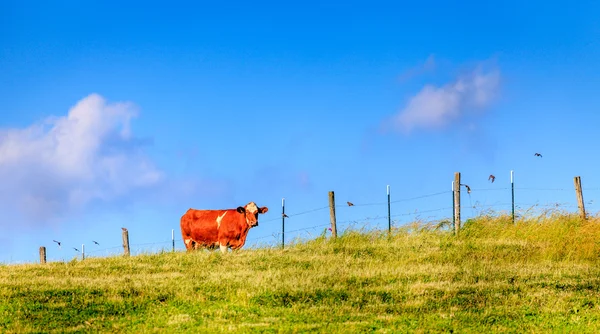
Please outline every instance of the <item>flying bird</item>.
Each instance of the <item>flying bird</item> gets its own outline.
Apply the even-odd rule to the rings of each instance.
[[[100,244],[96,241],[92,240],[96,245],[98,245]]]
[[[535,153],[534,156],[539,156],[541,159],[542,155],[539,153]]]
[[[283,213],[282,212],[282,217],[286,218],[290,218],[289,217],[287,214]]]
[[[490,174],[489,178],[487,179],[490,180],[491,180],[492,184],[495,180],[495,176]]]
[[[56,243],[57,243],[59,247],[61,246],[61,242],[54,240],[52,241]]]
[[[466,187],[468,193],[470,194],[471,190],[469,186],[465,184],[460,184]]]
[[[73,247],[74,250],[78,252],[80,252],[78,249]]]
[[[347,201],[348,206],[354,206],[354,204],[348,201],[348,203]]]

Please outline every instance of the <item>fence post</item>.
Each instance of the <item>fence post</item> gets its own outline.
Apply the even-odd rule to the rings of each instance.
[[[460,176],[461,176],[460,172],[455,172],[454,189],[454,219],[455,235],[458,235],[460,230],[461,225],[460,208],[461,210],[460,203]]]
[[[39,248],[40,262],[41,264],[45,264],[46,262],[46,247],[42,246]]]
[[[128,231],[126,228],[122,228],[123,232],[122,231],[122,236],[124,252],[125,255],[128,256],[130,255],[129,239],[128,235]]]
[[[336,216],[335,213],[335,206],[334,191],[329,191],[329,196],[330,216],[331,226],[332,232],[332,236],[333,238],[337,238]]]
[[[176,251],[175,250],[175,246],[174,233],[174,229],[172,229],[172,252]]]
[[[282,249],[284,248],[284,244],[285,238],[284,240],[285,234],[285,198],[282,198],[282,236],[281,243]]]
[[[86,259],[85,258],[85,251],[84,244],[82,244],[82,260]]]
[[[585,220],[586,219],[586,215],[585,210],[583,197],[580,176],[576,176],[575,178],[574,176],[574,181],[575,189],[577,197],[578,205],[579,212],[581,219]]]
[[[390,191],[390,187],[391,186],[387,185],[387,195],[388,213],[388,233],[391,234],[391,202]]]
[[[514,172],[515,171],[511,170],[511,187],[512,201],[511,199],[512,205],[512,219],[513,225],[515,222],[515,207],[514,188]]]

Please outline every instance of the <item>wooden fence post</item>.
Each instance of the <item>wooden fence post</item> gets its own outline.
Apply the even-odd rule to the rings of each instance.
[[[586,219],[586,215],[582,191],[581,181],[580,176],[576,176],[575,178],[574,176],[574,182],[578,205],[579,212],[581,219],[585,220]]]
[[[334,191],[329,191],[329,196],[330,216],[332,234],[333,238],[337,238],[336,216],[335,213],[335,206]]]
[[[46,247],[42,246],[39,248],[40,262],[41,264],[45,264],[46,262]]]
[[[122,228],[123,232],[122,231],[122,236],[124,252],[125,255],[128,256],[130,255],[129,239],[128,235],[128,231],[126,228]]]
[[[454,189],[454,213],[455,231],[455,235],[458,235],[460,230],[461,225],[460,208],[461,210],[460,201],[460,184],[461,186],[460,180],[461,176],[460,172],[455,172]]]

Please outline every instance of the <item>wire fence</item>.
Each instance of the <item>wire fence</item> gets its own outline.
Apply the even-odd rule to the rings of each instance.
[[[335,204],[336,220],[336,227],[342,233],[349,230],[381,230],[388,227],[396,228],[408,223],[418,221],[432,223],[451,223],[454,216],[454,207],[450,201],[454,194],[454,190],[442,191],[410,197],[390,200],[388,185],[388,201]],[[485,188],[473,188],[463,193],[460,208],[463,221],[492,212],[497,213],[509,213],[514,206],[514,215],[519,219],[524,216],[546,213],[553,210],[574,210],[579,208],[575,200],[554,201],[550,199],[544,201],[541,195],[523,196],[527,193],[536,193],[553,194],[570,192],[574,189],[559,188],[516,187],[511,187]],[[245,248],[283,247],[292,242],[300,242],[331,234],[330,205],[318,207],[297,212],[285,213],[285,207],[282,200],[282,216],[259,221],[261,225],[282,222],[284,230],[271,232],[267,234],[250,237],[246,240]],[[182,238],[175,238],[173,229],[171,240],[132,244],[128,246],[131,255],[152,254],[185,250]],[[69,258],[109,257],[123,255],[124,245],[113,245],[102,248],[95,244],[96,247],[84,249],[73,248],[75,256]],[[479,194],[496,193],[509,193],[513,190],[525,199],[521,201],[509,200],[496,198],[494,202],[488,202],[489,198]],[[581,189],[586,194],[600,191],[600,187],[587,187]],[[592,211],[588,209],[595,206],[595,197],[585,202],[587,213]],[[48,261],[65,261],[65,257],[50,256]],[[413,203],[421,200],[419,206]],[[382,208],[375,211],[376,206]]]

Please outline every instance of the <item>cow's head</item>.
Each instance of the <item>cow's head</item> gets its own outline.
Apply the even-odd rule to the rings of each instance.
[[[245,217],[247,224],[251,227],[259,226],[258,225],[258,214],[263,214],[267,212],[269,208],[265,207],[257,207],[257,205],[253,202],[249,202],[246,206],[242,207],[241,206],[237,208],[237,212],[238,212],[245,215]]]

